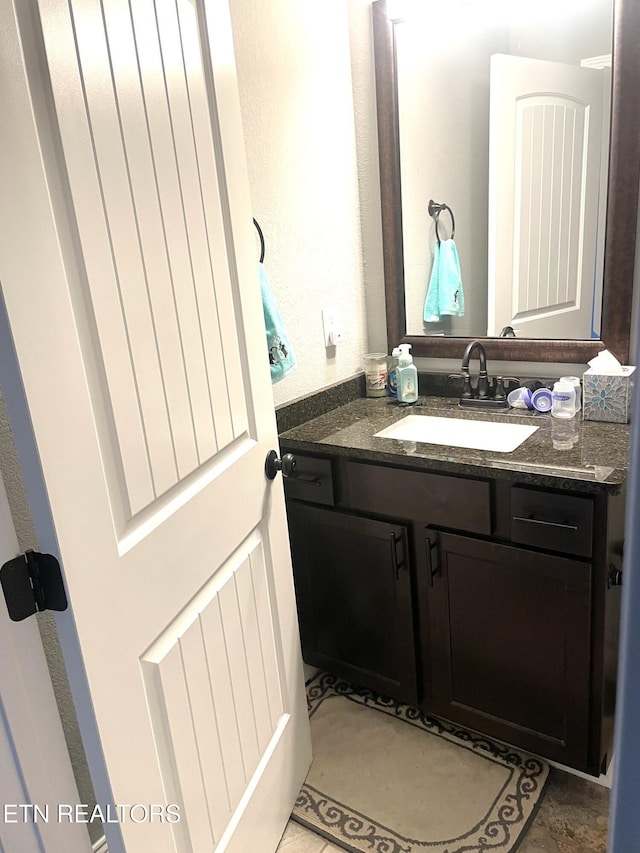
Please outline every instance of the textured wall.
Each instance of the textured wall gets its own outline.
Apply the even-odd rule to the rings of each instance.
[[[347,6],[338,0],[315,4],[293,0],[230,0],[253,211],[264,232],[266,243],[265,267],[299,366],[274,387],[275,402],[279,404],[354,374],[360,367],[367,340],[358,185]],[[345,338],[337,347],[327,350],[324,345],[321,311],[325,305],[336,306]]]
[[[545,60],[578,64],[582,59],[611,53],[613,36],[613,0],[585,0],[580,5],[559,3],[533,6],[529,14],[514,15],[515,21],[512,27],[510,53]]]
[[[52,613],[48,612],[36,616],[59,710],[64,733],[81,803],[95,804],[95,797],[79,729],[54,618]],[[18,540],[21,550],[38,547],[36,536],[25,492],[13,437],[4,400],[0,397],[0,475],[3,479]],[[103,834],[101,826],[98,822],[87,825],[92,841],[96,841]]]
[[[453,19],[442,15],[437,36],[427,37],[428,23],[417,26],[410,19],[396,27],[403,230],[407,320],[407,331],[411,334],[443,334],[463,337],[486,334],[487,313],[489,143],[489,56],[507,51],[509,30],[502,24],[490,24],[450,36]],[[434,223],[427,211],[429,199],[449,204],[454,212],[456,227],[455,239],[459,254],[464,288],[465,312],[463,317],[445,317],[442,322],[423,324],[424,303],[432,268],[436,240]],[[451,235],[451,220],[446,212],[441,219],[441,234],[447,237]]]

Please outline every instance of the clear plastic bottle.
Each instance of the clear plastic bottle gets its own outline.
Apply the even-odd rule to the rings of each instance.
[[[581,385],[580,378],[576,376],[566,376],[559,378],[561,382],[567,381],[573,384],[575,391],[575,408],[577,414],[581,409]]]
[[[533,408],[531,397],[532,397],[530,390],[525,387],[519,387],[509,392],[507,399],[510,406],[514,408],[525,409],[529,410]]]
[[[552,404],[551,413],[553,417],[560,418],[569,419],[574,417],[576,412],[575,401],[575,388],[572,382],[564,380],[560,380],[554,384],[552,395]]]
[[[571,449],[577,444],[579,439],[578,430],[578,425],[574,419],[556,419],[552,419],[551,432],[552,443],[554,449],[566,451]]]

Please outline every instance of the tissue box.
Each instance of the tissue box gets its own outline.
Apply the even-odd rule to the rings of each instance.
[[[611,375],[598,373],[591,367],[583,374],[583,416],[585,420],[615,423],[629,423],[631,411],[631,399],[634,377],[635,367],[629,366],[622,366],[623,373],[618,375]]]

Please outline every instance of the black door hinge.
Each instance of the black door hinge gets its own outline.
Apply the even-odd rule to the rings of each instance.
[[[37,612],[48,610],[65,611],[68,605],[59,563],[53,555],[28,550],[23,554],[3,564],[0,570],[0,581],[6,602],[9,615],[12,621],[21,621]]]

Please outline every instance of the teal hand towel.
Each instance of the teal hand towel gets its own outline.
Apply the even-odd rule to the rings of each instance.
[[[442,316],[464,316],[464,295],[459,258],[456,245],[453,239],[448,239],[436,244],[434,254],[433,266],[424,307],[424,322],[440,322]]]
[[[296,363],[292,348],[262,263],[259,263],[259,271],[268,353],[272,383],[276,383],[295,367]]]

